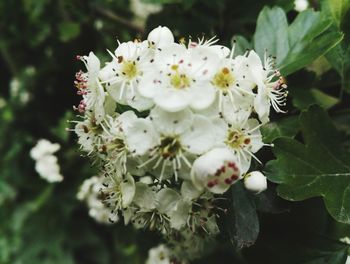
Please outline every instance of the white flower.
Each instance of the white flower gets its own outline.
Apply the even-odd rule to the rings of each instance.
[[[161,244],[159,246],[150,249],[148,254],[148,258],[146,262],[146,264],[170,264],[172,263],[171,258],[171,252],[165,245]]]
[[[307,9],[309,5],[308,1],[306,0],[295,0],[294,3],[294,9],[299,12],[301,12]]]
[[[41,177],[49,182],[60,182],[63,180],[63,176],[60,173],[60,168],[57,162],[57,157],[56,157],[52,155],[47,155],[37,160],[35,167],[36,171],[38,172]]]
[[[85,201],[89,209],[89,213],[90,217],[94,218],[97,222],[107,224],[111,222],[109,220],[110,216],[110,211],[102,202],[100,192],[104,178],[95,176],[86,179],[80,187],[79,191],[77,194],[77,198],[82,201]],[[117,218],[113,220],[116,222],[118,220]]]
[[[271,104],[276,112],[285,113],[280,107],[285,105],[286,98],[287,94],[286,87],[287,87],[282,76],[281,78],[279,71],[273,70],[273,59],[265,54],[264,65],[262,63],[258,54],[251,50],[247,58],[247,63],[249,70],[249,74],[251,79],[257,86],[257,94],[254,100],[254,108],[256,112],[259,116],[260,121],[264,123],[269,121],[270,108]]]
[[[109,174],[107,173],[103,176],[106,178],[103,184],[103,188],[101,190],[101,194],[103,198],[103,202],[107,207],[111,209],[110,213],[109,221],[113,223],[118,219],[118,214],[122,209],[127,209],[132,202],[134,198],[135,194],[135,183],[134,179],[130,174],[122,175],[115,173]]]
[[[148,98],[152,98],[156,105],[167,111],[174,112],[182,110],[189,106],[195,109],[203,109],[209,106],[215,100],[215,92],[210,86],[209,82],[216,70],[216,66],[219,62],[218,57],[215,53],[211,52],[204,48],[199,48],[188,49],[183,45],[174,43],[166,46],[159,51],[156,51],[154,65],[152,69],[146,73],[144,77],[141,81],[139,87],[140,94]]]
[[[246,120],[245,119],[241,120],[235,120],[238,122],[228,123],[224,121],[217,122],[217,135],[221,144],[218,144],[218,146],[226,146],[230,150],[237,156],[239,163],[241,169],[245,171],[249,170],[250,162],[252,157],[260,162],[255,156],[254,154],[264,146],[261,133],[259,129],[260,125],[256,119],[250,119]]]
[[[35,169],[41,177],[49,182],[59,182],[63,180],[63,176],[60,173],[60,168],[57,161],[57,157],[52,154],[56,152],[60,149],[60,145],[56,143],[54,144],[49,141],[45,139],[40,139],[37,143],[30,151],[30,155],[36,162]]]
[[[51,155],[56,152],[60,149],[60,145],[57,143],[52,143],[49,141],[45,139],[40,139],[35,146],[31,149],[30,154],[30,155],[34,160],[38,160],[46,156]]]
[[[245,175],[244,180],[244,184],[246,188],[247,189],[253,192],[258,193],[259,193],[267,189],[267,180],[265,176],[259,171],[254,171]]]
[[[350,245],[350,237],[344,237],[340,239],[340,241],[349,245]]]
[[[136,15],[136,22],[140,24],[143,27],[149,15],[159,12],[162,8],[162,5],[160,4],[154,3],[145,3],[141,0],[131,0],[130,3],[130,8],[132,12]]]
[[[152,30],[149,34],[147,39],[151,47],[162,49],[164,47],[173,43],[174,43],[174,37],[172,33],[169,29],[169,28],[162,26],[158,26],[158,27]]]
[[[194,185],[200,190],[206,189],[214,193],[220,194],[226,192],[231,185],[241,178],[242,172],[237,158],[231,151],[226,148],[215,148],[206,153],[195,160],[191,172],[191,178]]]
[[[253,101],[254,97],[252,90],[252,83],[248,77],[248,70],[246,66],[247,62],[247,58],[244,56],[239,56],[233,59],[232,57],[227,58],[223,58],[220,63],[220,66],[217,70],[211,81],[211,85],[217,93],[219,98],[218,103],[218,109],[222,112],[223,105],[225,98],[222,97],[227,97],[231,104],[231,108],[237,109],[239,106],[243,106],[242,101]]]
[[[79,59],[84,62],[87,69],[87,73],[81,72],[81,71],[76,74],[76,79],[75,84],[78,90],[78,94],[83,95],[83,99],[79,104],[78,108],[74,108],[82,113],[88,110],[94,111],[93,112],[97,123],[101,122],[104,117],[105,113],[104,106],[105,96],[105,92],[103,87],[98,78],[98,76],[100,69],[100,62],[93,52],[89,52],[89,56],[78,56],[78,60]]]
[[[153,169],[161,168],[158,176],[161,181],[165,177],[175,175],[175,179],[178,180],[178,170],[192,167],[188,157],[192,155],[199,155],[210,149],[214,145],[215,136],[212,132],[215,127],[205,118],[199,115],[195,115],[188,109],[177,112],[166,112],[158,108],[154,108],[150,114],[151,120],[140,119],[132,124],[134,125],[128,130],[127,141],[131,152],[137,155],[147,154],[149,157],[140,167],[151,164]]]
[[[131,41],[124,43],[120,43],[114,54],[110,53],[113,59],[113,60],[106,65],[99,73],[99,77],[105,86],[108,93],[116,102],[123,104],[128,104],[138,110],[141,111],[148,109],[152,106],[152,101],[141,96],[140,95],[137,90],[140,80],[144,72],[151,66],[152,60],[152,52],[148,49],[148,45],[147,41],[141,42],[132,42]]]
[[[78,143],[83,151],[87,152],[88,154],[89,155],[95,151],[101,151],[102,149],[102,138],[101,138],[103,131],[103,129],[100,122],[99,125],[94,115],[90,115],[86,114],[84,120],[80,121],[76,121],[73,123],[76,123],[75,127],[70,131],[74,131],[78,137]]]
[[[102,122],[101,127],[103,128],[103,132],[102,136],[104,140],[103,145],[103,151],[107,154],[106,159],[106,166],[111,168],[111,170],[121,170],[125,173],[127,170],[127,156],[129,152],[125,137],[129,128],[134,121],[138,119],[134,112],[128,111],[114,117],[108,116],[103,124]]]
[[[348,256],[345,264],[350,264],[350,256]]]
[[[135,196],[133,201],[138,208],[132,220],[135,226],[144,228],[146,227],[151,230],[158,229],[159,231],[166,232],[169,228],[169,214],[175,207],[178,202],[181,198],[180,194],[170,188],[165,188],[158,190],[147,185],[139,181],[136,185],[136,191]]]

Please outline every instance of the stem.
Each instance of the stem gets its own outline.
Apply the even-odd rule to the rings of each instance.
[[[97,12],[105,17],[115,21],[127,27],[128,28],[133,30],[142,34],[144,33],[144,28],[141,27],[124,18],[123,18],[116,14],[112,11],[102,8],[104,7],[97,6],[95,5],[94,7]]]

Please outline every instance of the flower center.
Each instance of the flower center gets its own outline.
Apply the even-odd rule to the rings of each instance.
[[[123,151],[124,149],[125,151],[125,144],[123,140],[119,138],[114,139],[112,142],[109,143],[108,148],[108,149],[112,151],[112,150],[116,150],[118,153]]]
[[[164,159],[168,159],[167,158],[171,159],[175,157],[179,152],[181,149],[181,145],[179,139],[176,137],[166,137],[161,139],[160,148],[160,153]]]
[[[248,145],[250,142],[251,141],[249,137],[245,137],[247,136],[243,133],[239,131],[235,130],[229,130],[228,135],[227,133],[227,138],[225,142],[227,145],[234,149],[239,148],[243,145]]]
[[[177,89],[181,89],[189,87],[191,83],[191,81],[186,74],[180,74],[178,71],[178,65],[172,65],[171,68],[174,72],[174,73],[170,75],[170,82],[173,87]]]
[[[231,71],[226,67],[224,68],[223,68],[217,73],[215,75],[212,81],[213,85],[222,90],[227,90],[235,81],[235,79]]]
[[[137,64],[133,61],[124,61],[122,67],[122,74],[127,77],[126,78],[130,80],[134,78],[137,74],[138,73],[136,65]]]

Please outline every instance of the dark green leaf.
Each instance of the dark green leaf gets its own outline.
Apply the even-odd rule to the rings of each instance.
[[[287,55],[290,48],[288,41],[288,24],[285,13],[282,8],[276,7],[270,8],[266,7],[260,12],[257,22],[257,26],[256,31],[254,35],[254,46],[255,50],[260,56],[264,55],[266,48],[269,54],[272,54],[277,57],[276,61],[278,65],[284,60]]]
[[[247,39],[242,36],[238,35],[239,36],[234,36],[233,38],[235,41],[235,56],[242,55],[248,50],[246,49],[251,49],[252,47],[252,46]]]
[[[251,246],[256,241],[259,231],[259,222],[254,201],[253,197],[250,193],[246,191],[241,182],[238,182],[231,187],[231,199],[232,199],[230,207],[225,217],[226,228],[227,228],[231,241],[235,249],[240,249],[244,247]]]
[[[342,20],[350,8],[350,1],[348,0],[322,0],[321,2],[322,10],[323,10],[334,19],[335,23],[339,26],[342,21]]]
[[[300,129],[300,127],[298,117],[294,116],[290,116],[292,117],[287,117],[275,122],[272,122],[268,123],[261,127],[261,131],[263,136],[263,141],[266,143],[271,143],[276,139],[282,137],[293,137],[297,134]]]
[[[80,26],[78,23],[72,22],[63,22],[59,24],[59,37],[62,42],[67,42],[77,37],[80,33]]]
[[[268,178],[272,181],[280,184],[278,191],[279,195],[287,200],[298,201],[313,197],[319,196],[323,197],[326,207],[329,212],[337,221],[350,224],[350,153],[344,150],[337,130],[329,117],[320,107],[315,106],[310,108],[308,112],[303,112],[300,117],[300,122],[305,145],[293,139],[282,138],[275,141],[274,153],[278,159],[267,163]]]
[[[276,62],[281,71],[284,75],[288,75],[302,68],[330,50],[343,39],[343,34],[338,31],[326,31],[330,26],[333,20],[325,18],[320,12],[315,12],[311,10],[307,10],[299,14],[290,26],[288,25],[285,13],[282,9],[277,7],[271,8],[265,7],[261,12],[258,19],[256,31],[254,37],[254,47],[258,54],[262,57],[267,49],[267,54],[276,56]]]

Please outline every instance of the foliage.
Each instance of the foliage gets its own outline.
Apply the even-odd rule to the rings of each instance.
[[[80,158],[74,135],[65,132],[66,120],[75,115],[69,109],[79,101],[72,93],[74,74],[81,66],[73,61],[77,54],[87,54],[91,49],[101,57],[105,54],[105,47],[114,48],[117,37],[122,40],[145,36],[148,30],[160,24],[175,30],[177,38],[217,35],[221,43],[228,44],[236,38],[236,54],[243,54],[247,48],[255,48],[262,55],[266,52],[277,57],[277,63],[287,80],[290,99],[286,107],[287,115],[273,115],[272,122],[262,128],[266,143],[273,143],[275,148],[258,153],[258,158],[264,163],[270,180],[268,191],[257,195],[246,192],[239,184],[228,191],[226,201],[222,201],[223,213],[218,216],[222,233],[217,248],[196,263],[214,263],[219,259],[224,263],[328,263],[345,264],[347,246],[337,241],[340,237],[350,236],[349,174],[350,126],[349,94],[350,89],[350,5],[348,0],[332,0],[310,1],[316,11],[308,10],[298,14],[294,11],[292,1],[274,0],[253,1],[220,0],[216,1],[194,0],[148,0],[143,2],[161,3],[164,7],[160,12],[149,16],[145,25],[140,24],[127,0],[116,1],[98,0],[51,1],[45,0],[0,1],[0,84],[0,231],[0,263],[144,263],[148,249],[159,242],[159,238],[150,233],[134,231],[131,226],[115,225],[98,225],[87,215],[87,208],[76,199],[76,193],[83,180],[94,175],[95,169]],[[62,145],[57,157],[66,180],[53,186],[39,178],[34,169],[34,163],[29,156],[29,151],[39,138],[47,138]],[[254,167],[262,168],[257,162]]]

